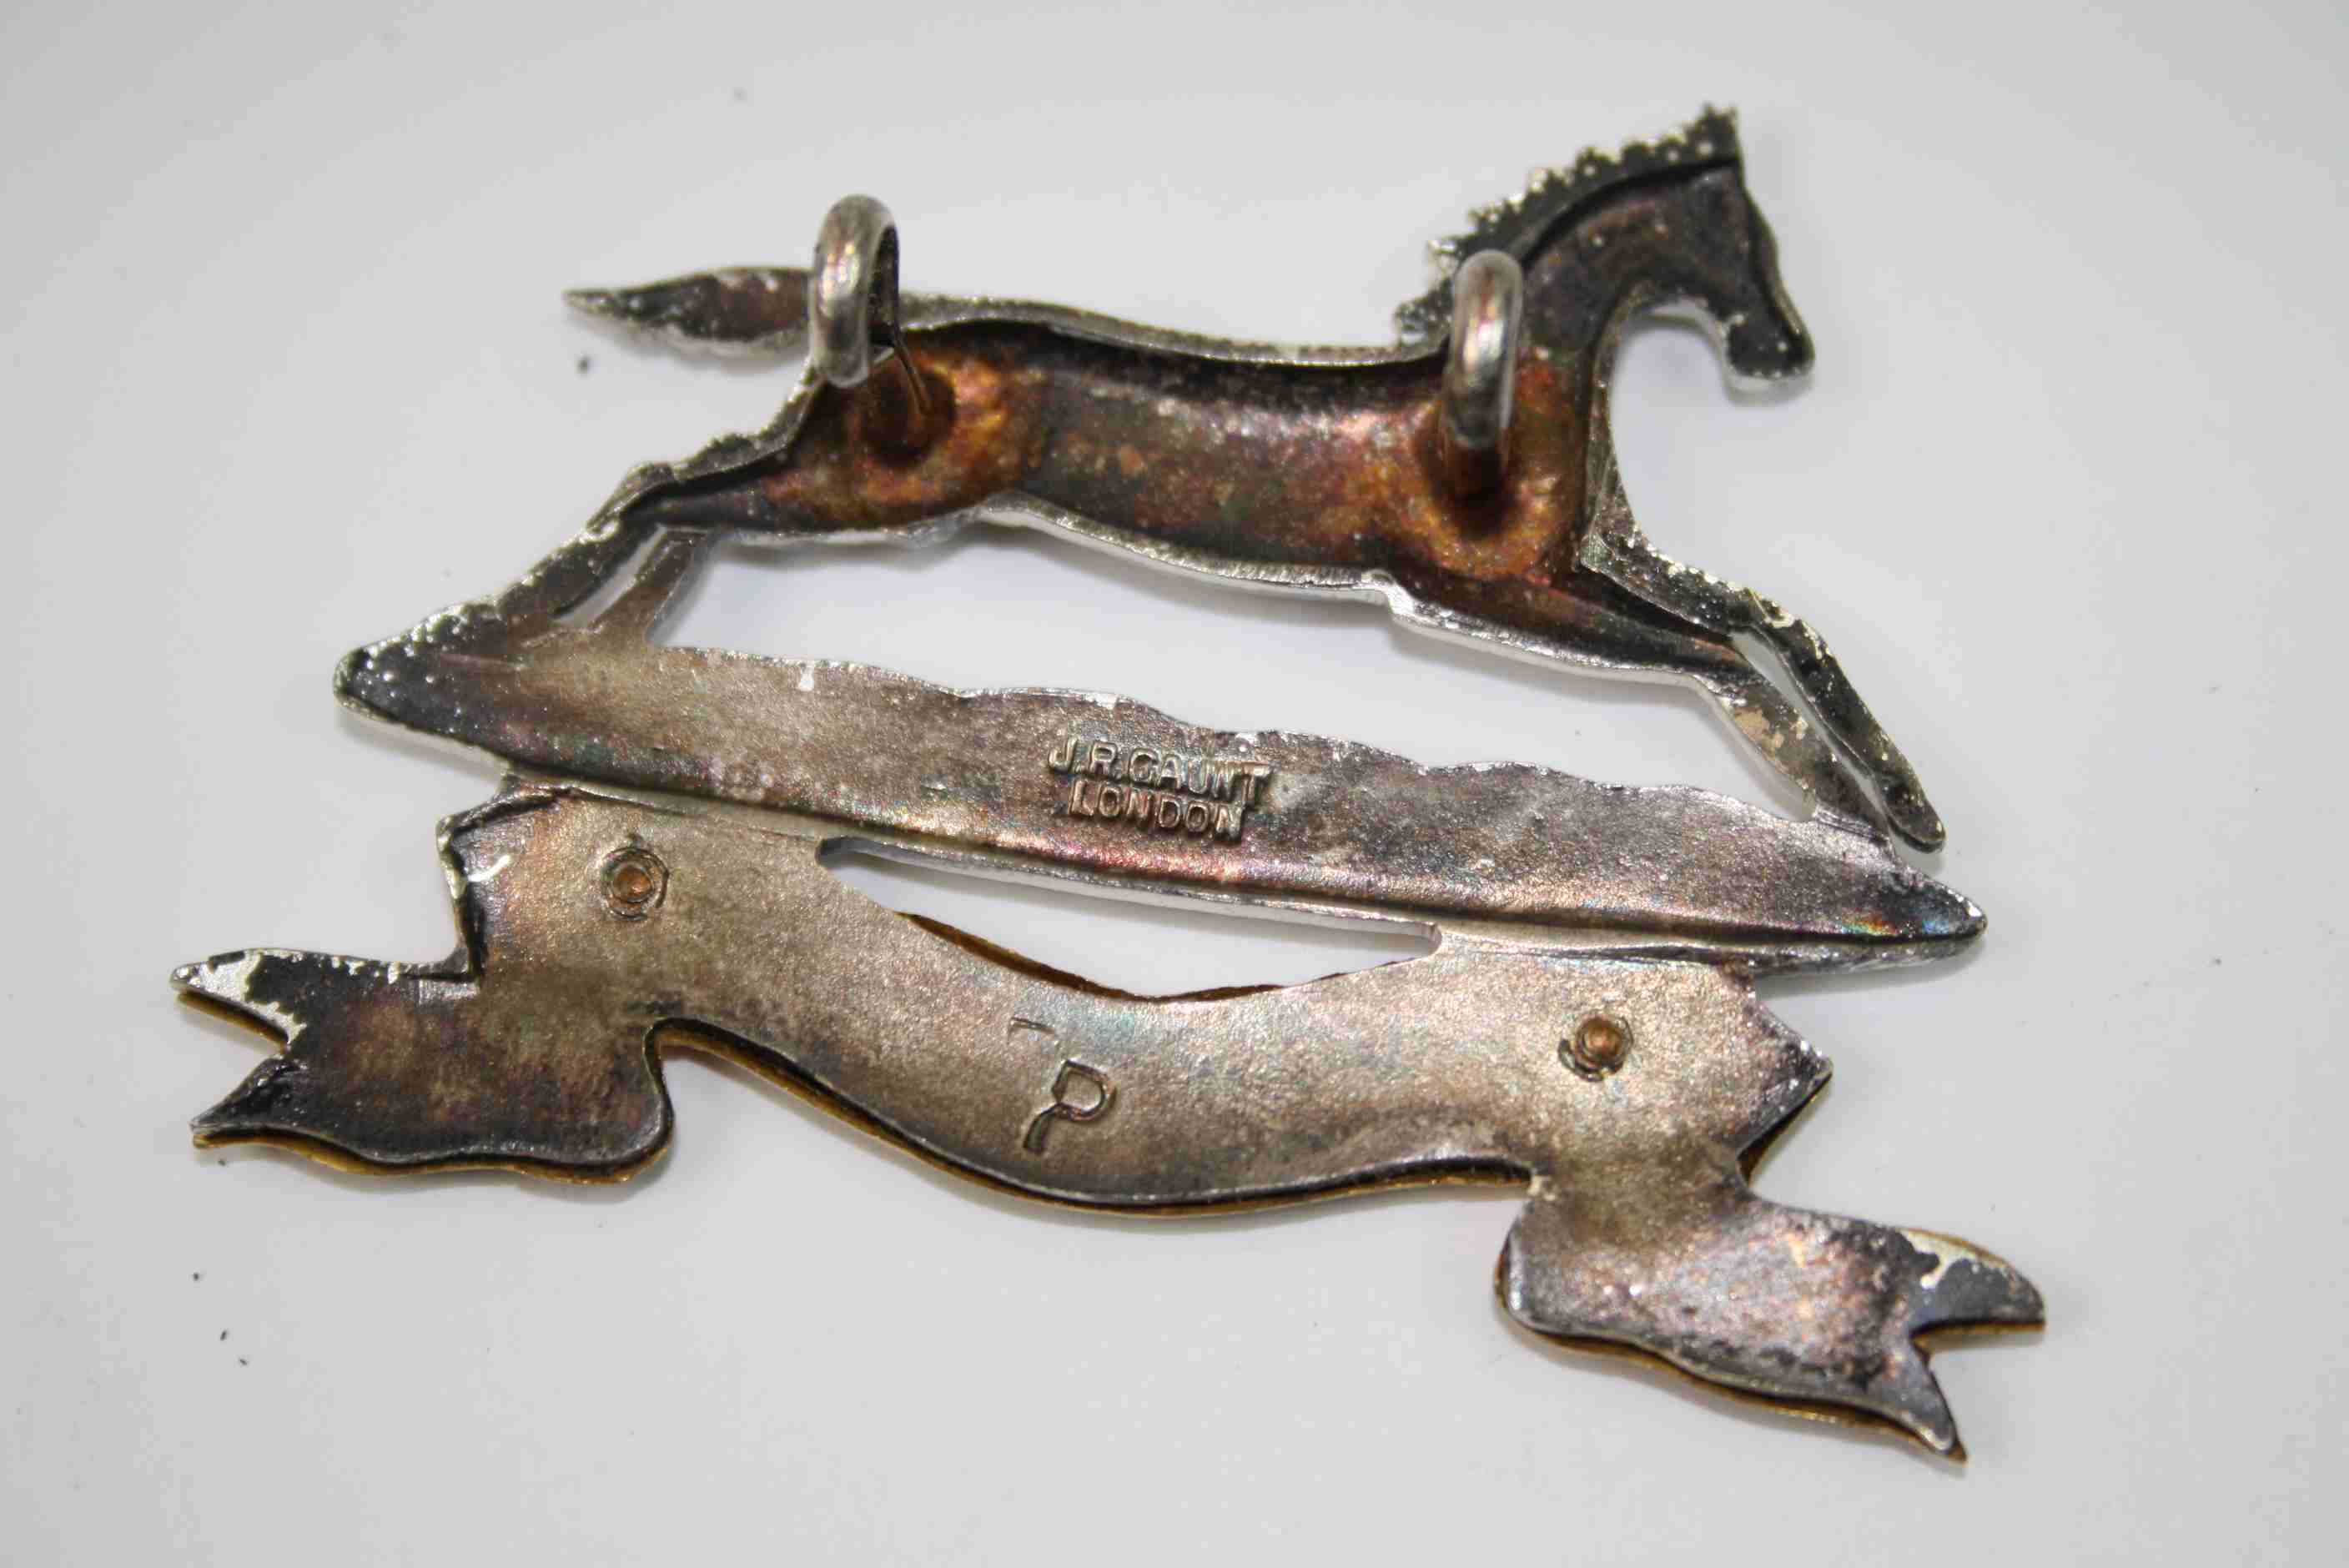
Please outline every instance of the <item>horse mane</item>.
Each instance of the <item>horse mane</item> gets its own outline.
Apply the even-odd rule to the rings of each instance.
[[[1448,333],[1452,304],[1451,277],[1463,261],[1480,252],[1497,248],[1524,262],[1558,221],[1599,193],[1661,173],[1742,160],[1734,110],[1707,108],[1683,127],[1654,139],[1630,141],[1615,153],[1586,148],[1571,163],[1539,171],[1521,195],[1471,211],[1465,231],[1430,244],[1435,277],[1429,290],[1397,307],[1395,320],[1399,338],[1406,344],[1433,341]]]

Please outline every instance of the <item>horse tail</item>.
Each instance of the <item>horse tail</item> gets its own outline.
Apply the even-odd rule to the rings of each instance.
[[[588,314],[616,321],[680,352],[731,356],[794,355],[804,349],[808,330],[809,272],[802,267],[744,267],[694,273],[634,287],[571,290],[564,295],[567,304]]]

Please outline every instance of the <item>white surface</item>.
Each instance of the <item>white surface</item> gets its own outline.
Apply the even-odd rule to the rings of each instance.
[[[1268,1560],[2239,1561],[2331,1558],[2343,1536],[2344,1232],[2340,695],[2344,27],[2338,11],[2168,6],[2104,17],[1972,5],[1904,25],[1791,5],[1473,9],[1474,21],[1126,7],[991,19],[855,5],[818,24],[787,7],[115,7],[31,5],[0,23],[13,646],[0,1319],[0,1557],[13,1562],[1013,1561],[1027,1564]],[[1750,175],[1821,352],[1809,391],[1761,407],[1733,404],[1701,337],[1658,329],[1632,345],[1618,415],[1635,504],[1665,549],[1768,590],[1825,627],[1951,824],[1939,872],[1992,915],[1978,955],[1930,972],[1772,988],[1773,1003],[1839,1065],[1831,1094],[1763,1173],[1772,1196],[1971,1237],[2024,1267],[2051,1304],[2045,1336],[1937,1358],[1974,1458],[1967,1470],[1550,1349],[1507,1326],[1488,1289],[1512,1198],[1426,1194],[1179,1225],[1080,1218],[976,1193],[697,1059],[672,1063],[680,1143],[656,1175],[612,1192],[483,1176],[378,1182],[266,1154],[197,1156],[183,1126],[255,1062],[254,1042],[170,1004],[172,963],[250,942],[422,959],[450,946],[430,826],[490,792],[495,772],[338,715],[326,680],[339,653],[505,577],[571,530],[630,463],[761,421],[787,379],[671,362],[564,316],[557,289],[802,255],[829,201],[867,188],[901,216],[912,286],[1041,296],[1193,330],[1315,341],[1381,339],[1432,238],[1536,165],[1677,123],[1707,98],[1743,106]],[[1495,757],[1772,797],[1692,697],[1513,670],[1392,632],[1375,614],[1221,596],[1040,541],[987,538],[931,553],[730,562],[695,603],[685,634],[769,652],[863,658],[957,683],[1100,684],[1209,724],[1311,727],[1444,763]],[[874,870],[861,885],[1121,986],[1301,978],[1393,950]]]

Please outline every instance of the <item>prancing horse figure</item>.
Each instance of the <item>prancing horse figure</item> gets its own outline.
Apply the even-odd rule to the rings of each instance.
[[[1809,369],[1813,346],[1780,281],[1772,232],[1745,190],[1733,117],[1711,110],[1671,137],[1579,158],[1435,248],[1450,280],[1401,307],[1394,347],[1289,349],[1169,333],[1055,306],[896,294],[896,233],[878,203],[851,198],[829,220],[815,269],[736,269],[570,297],[578,306],[701,348],[790,351],[817,330],[809,373],[768,428],[632,474],[587,529],[512,589],[429,623],[431,642],[492,645],[533,634],[616,573],[656,528],[799,540],[936,539],[973,521],[1063,530],[1173,566],[1257,587],[1381,598],[1404,623],[1588,671],[1683,678],[1707,692],[1756,752],[1834,813],[1934,850],[1945,830],[1905,758],[1878,726],[1816,631],[1767,597],[1659,554],[1632,519],[1610,440],[1609,380],[1626,325],[1643,313],[1687,312],[1709,327],[1740,383],[1780,382]],[[1481,477],[1452,442],[1450,359],[1485,350],[1497,443]],[[1480,324],[1453,319],[1473,266],[1508,281],[1507,356],[1495,359]],[[1768,645],[1809,706],[1806,716],[1747,660],[1732,639],[1742,634]],[[345,695],[369,702],[366,654],[345,666]],[[654,552],[665,575],[689,570],[674,552]]]

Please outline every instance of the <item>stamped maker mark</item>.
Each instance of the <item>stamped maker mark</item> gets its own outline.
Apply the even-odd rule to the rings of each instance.
[[[1021,1140],[1022,1147],[1031,1154],[1043,1154],[1051,1124],[1061,1119],[1080,1124],[1098,1120],[1108,1113],[1116,1095],[1113,1088],[1102,1072],[1071,1057],[1063,1060],[1049,1089],[1050,1102],[1030,1119]],[[1049,1026],[1025,1018],[1014,1018],[1009,1026],[1015,1037],[1024,1031],[1051,1036],[1055,1033]]]
[[[1260,761],[1186,754],[1148,747],[1122,747],[1107,740],[1063,736],[1045,759],[1048,769],[1070,780],[1056,803],[1059,815],[1123,822],[1143,830],[1226,841],[1239,841],[1249,811],[1264,799],[1275,769]]]

